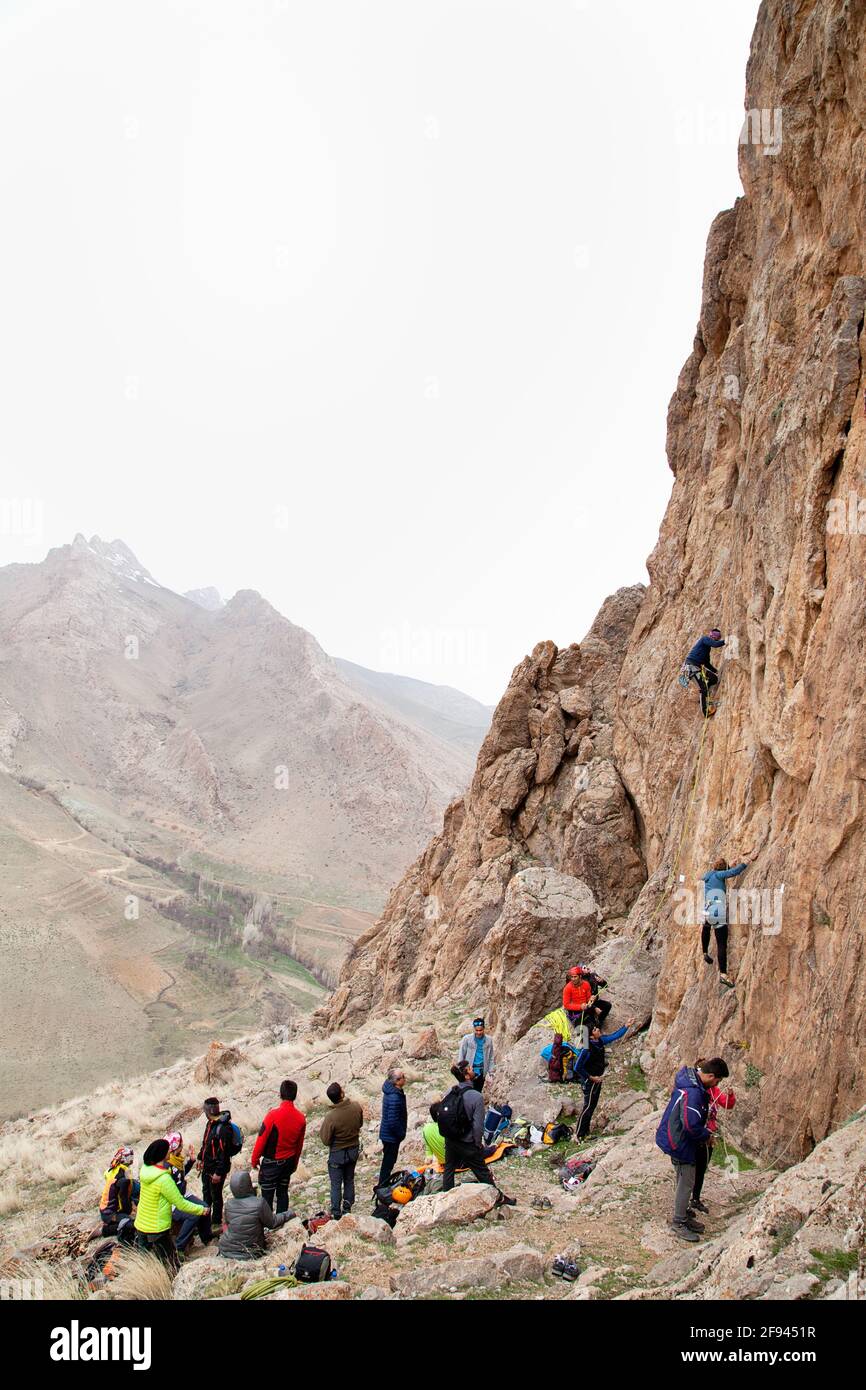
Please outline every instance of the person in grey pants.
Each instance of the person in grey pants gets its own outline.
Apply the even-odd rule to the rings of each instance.
[[[361,1106],[347,1098],[339,1084],[334,1082],[327,1089],[326,1093],[332,1107],[320,1128],[320,1140],[329,1148],[328,1167],[332,1219],[337,1220],[350,1212],[355,1200],[355,1170],[360,1153],[360,1132],[364,1118]]]

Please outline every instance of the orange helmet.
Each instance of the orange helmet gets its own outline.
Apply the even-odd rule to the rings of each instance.
[[[412,1200],[412,1191],[408,1186],[402,1185],[398,1185],[393,1190],[391,1194],[391,1200],[400,1205],[406,1204]]]

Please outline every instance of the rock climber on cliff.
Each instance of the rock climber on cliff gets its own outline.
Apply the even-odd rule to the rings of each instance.
[[[734,867],[729,867],[726,860],[722,857],[701,877],[704,884],[704,914],[701,937],[701,947],[704,960],[712,965],[712,957],[709,953],[710,933],[714,931],[721,983],[732,988],[734,983],[727,973],[727,948],[728,936],[726,880],[740,875],[748,867],[745,861]]]
[[[710,691],[718,682],[719,677],[711,661],[711,649],[722,647],[726,644],[718,628],[712,628],[699,638],[688,653],[682,668],[680,678],[681,684],[687,687],[689,681],[693,679],[697,681],[700,694],[701,712],[704,717],[711,717],[715,714],[717,705],[708,699]]]

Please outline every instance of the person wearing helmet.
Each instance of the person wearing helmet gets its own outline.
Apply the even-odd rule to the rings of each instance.
[[[726,644],[718,628],[712,628],[699,638],[687,655],[684,666],[689,678],[697,681],[700,694],[701,712],[704,717],[713,716],[717,707],[709,699],[709,692],[718,682],[719,677],[712,664],[711,649],[722,647]]]
[[[100,1200],[99,1214],[103,1223],[101,1236],[116,1236],[124,1242],[131,1242],[134,1237],[134,1229],[132,1221],[134,1207],[138,1199],[140,1187],[139,1183],[132,1179],[131,1171],[134,1155],[132,1148],[121,1145],[116,1151],[104,1175],[104,1184]]]
[[[592,987],[585,973],[585,967],[578,965],[570,968],[567,975],[562,997],[562,1006],[571,1024],[582,1022],[582,1016],[589,1007],[592,997]]]
[[[201,1206],[202,1212],[199,1217],[174,1211],[172,1220],[181,1221],[181,1228],[176,1238],[176,1248],[179,1253],[183,1253],[198,1233],[203,1245],[209,1244],[213,1235],[210,1215],[201,1199],[186,1192],[186,1177],[196,1161],[195,1148],[191,1143],[184,1154],[183,1137],[179,1131],[171,1131],[165,1137],[169,1150],[166,1162],[180,1192],[192,1202]]]

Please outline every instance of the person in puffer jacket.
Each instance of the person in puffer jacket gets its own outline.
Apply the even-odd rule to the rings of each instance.
[[[407,1130],[407,1103],[404,1091],[405,1075],[400,1067],[391,1067],[382,1088],[382,1104],[379,1133],[379,1138],[383,1146],[382,1161],[377,1186],[385,1186],[396,1168],[400,1146],[405,1138]]]
[[[729,1074],[727,1065],[722,1058],[713,1058],[694,1067],[682,1067],[677,1073],[673,1091],[656,1133],[656,1145],[670,1156],[676,1180],[674,1211],[670,1224],[678,1238],[694,1243],[705,1228],[694,1219],[694,1211],[690,1203],[695,1181],[699,1146],[708,1140],[712,1133],[708,1126],[710,1092]]]
[[[176,1269],[179,1263],[172,1232],[172,1209],[201,1218],[209,1210],[187,1199],[179,1190],[168,1167],[167,1160],[169,1149],[168,1140],[160,1139],[150,1144],[144,1154],[139,1177],[140,1193],[135,1220],[136,1244],[138,1248],[158,1254],[168,1265]]]
[[[295,1215],[291,1209],[275,1214],[268,1202],[255,1192],[250,1171],[235,1171],[230,1178],[231,1197],[225,1202],[223,1230],[219,1242],[219,1254],[227,1258],[241,1260],[251,1260],[261,1257],[267,1250],[265,1229],[277,1229]]]

